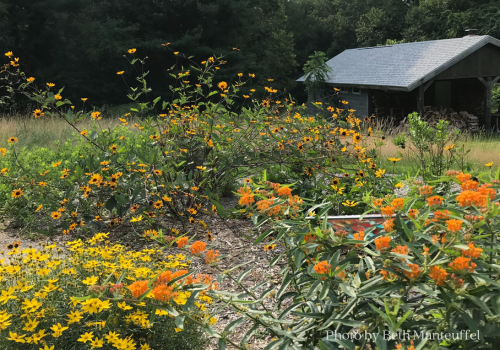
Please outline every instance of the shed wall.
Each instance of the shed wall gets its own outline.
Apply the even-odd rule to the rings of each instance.
[[[348,92],[342,92],[339,94],[339,98],[349,102],[348,106],[347,104],[348,109],[354,109],[356,117],[361,118],[369,115],[369,89],[361,89],[359,94],[353,93],[353,88],[348,88]]]

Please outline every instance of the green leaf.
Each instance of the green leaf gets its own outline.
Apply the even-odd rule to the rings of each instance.
[[[175,323],[176,327],[182,330],[184,329],[184,327],[185,315],[177,315],[179,316],[175,317]]]
[[[321,300],[325,299],[328,294],[330,287],[330,286],[328,282],[324,282],[326,283],[323,283],[323,286],[319,296],[319,300]]]
[[[229,334],[233,331],[235,327],[246,319],[244,316],[233,321],[226,326],[224,330],[224,333]]]
[[[272,233],[274,232],[271,228],[263,233],[254,241],[253,245],[257,245],[259,243],[268,236]]]

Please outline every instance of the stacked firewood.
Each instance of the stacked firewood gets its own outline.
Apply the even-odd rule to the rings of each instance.
[[[465,111],[456,112],[450,108],[436,108],[426,107],[423,118],[421,118],[432,126],[436,125],[440,120],[444,120],[449,122],[449,129],[458,129],[461,131],[479,131],[479,121],[478,117]],[[409,126],[407,117],[401,121],[400,126],[401,129],[407,129]]]

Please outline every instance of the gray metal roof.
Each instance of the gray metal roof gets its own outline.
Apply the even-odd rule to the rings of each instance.
[[[409,43],[393,45],[361,48],[347,50],[326,62],[333,69],[326,82],[340,86],[356,86],[369,88],[410,91],[431,79],[475,51],[488,44],[492,44],[500,47],[500,40],[487,36],[468,36],[461,38]],[[305,82],[305,75],[296,81]]]

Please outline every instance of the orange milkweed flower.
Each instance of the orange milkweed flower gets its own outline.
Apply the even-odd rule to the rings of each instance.
[[[154,297],[154,299],[159,300],[157,301],[167,302],[171,299],[177,296],[178,292],[173,292],[173,286],[160,285],[155,287],[152,291],[152,293]]]
[[[206,258],[205,262],[208,264],[215,263],[218,259],[219,255],[219,251],[215,251],[212,249],[213,250],[208,250],[206,254]]]
[[[388,232],[392,232],[394,229],[394,219],[391,219],[384,221],[383,226],[385,231]]]
[[[454,219],[450,220],[448,220],[446,221],[447,227],[448,230],[452,232],[456,232],[460,230],[461,230],[463,221]]]
[[[326,260],[315,264],[314,269],[315,272],[319,274],[328,274],[331,270],[331,266]],[[322,280],[326,279],[322,277],[321,280]]]
[[[191,254],[195,255],[200,253],[206,250],[207,243],[202,242],[200,241],[196,241],[196,242],[192,244],[190,248]]]
[[[461,183],[461,187],[462,191],[467,190],[477,190],[479,186],[479,183],[476,181],[469,180]]]
[[[415,279],[419,277],[422,271],[422,269],[416,264],[408,264],[408,267],[412,270],[410,271],[403,271],[403,274],[410,279]]]
[[[456,177],[456,179],[462,183],[470,180],[472,176],[469,174],[465,174],[461,172],[462,173],[459,173]]]
[[[449,266],[453,271],[463,271],[467,270],[470,272],[474,272],[475,267],[478,266],[474,263],[471,263],[471,258],[463,257],[458,257],[450,263]]]
[[[403,255],[408,255],[409,248],[408,246],[404,246],[398,245],[397,247],[392,249],[391,252],[392,252]]]
[[[388,206],[381,208],[382,214],[382,215],[388,217],[392,217],[394,213],[395,208],[392,206]]]
[[[443,201],[443,197],[437,196],[433,196],[428,198],[427,197],[427,201],[429,206],[438,205],[442,205]]]
[[[473,258],[479,258],[483,249],[475,247],[474,242],[470,242],[468,245],[468,249],[466,250],[462,250],[462,256],[467,256]]]
[[[345,271],[340,271],[342,272],[339,272],[336,276],[342,279],[345,279],[346,278],[346,274]],[[339,266],[337,266],[335,270],[337,271],[339,268]]]
[[[176,244],[177,242],[177,247],[180,248],[181,248],[187,245],[188,243],[188,238],[186,237],[182,237],[178,239],[177,238]]]
[[[372,202],[372,204],[376,207],[381,207],[383,204],[383,199],[374,199]]]
[[[277,192],[278,196],[283,197],[291,197],[292,191],[293,190],[289,187],[280,187]]]
[[[391,202],[391,206],[394,207],[395,210],[399,210],[403,207],[404,203],[404,198],[396,198]]]
[[[389,237],[380,237],[376,239],[375,238],[375,243],[377,251],[380,251],[385,248],[389,248],[390,247],[389,242],[390,244],[391,238]]]
[[[148,286],[148,281],[135,281],[137,282],[133,282],[130,286],[127,287],[131,292],[134,298],[137,298],[147,291],[148,289],[147,284]]]
[[[425,185],[419,188],[420,195],[425,195],[432,194],[433,187],[431,186]]]
[[[364,231],[362,230],[360,231],[356,232],[358,233],[353,234],[353,239],[356,240],[364,241]],[[362,247],[362,245],[360,244],[356,244],[356,247]]]
[[[435,281],[436,285],[440,286],[444,286],[445,285],[445,281],[448,274],[445,269],[442,268],[438,266],[432,266],[430,269],[429,277]]]
[[[408,216],[414,219],[416,219],[416,217],[419,213],[419,210],[417,209],[410,209],[408,213]]]
[[[434,218],[437,219],[441,219],[445,220],[450,218],[451,212],[447,210],[443,210],[445,211],[435,211],[434,214]]]

